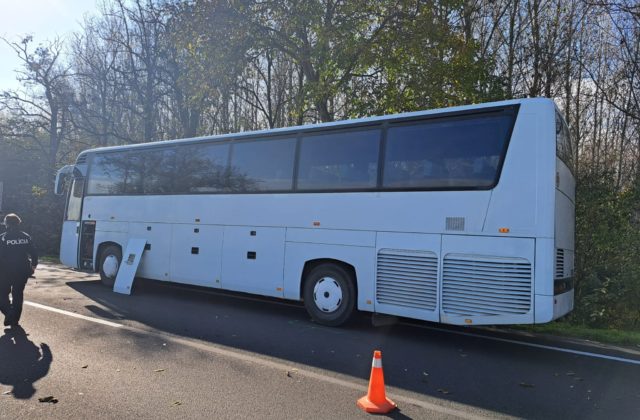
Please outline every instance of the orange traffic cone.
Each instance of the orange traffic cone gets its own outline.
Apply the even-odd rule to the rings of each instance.
[[[357,401],[357,405],[366,412],[371,413],[387,413],[396,408],[398,405],[386,397],[382,364],[381,351],[376,350],[374,353],[368,391],[368,394]]]

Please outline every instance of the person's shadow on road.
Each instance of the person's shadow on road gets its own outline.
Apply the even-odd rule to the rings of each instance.
[[[40,379],[47,375],[52,361],[52,354],[47,344],[43,343],[38,347],[28,339],[25,330],[21,327],[14,327],[4,331],[4,335],[0,336],[0,384],[13,386],[12,394],[19,399],[30,399],[35,393],[34,383]]]

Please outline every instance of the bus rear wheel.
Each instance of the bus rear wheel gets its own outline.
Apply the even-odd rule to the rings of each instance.
[[[352,314],[355,307],[356,296],[353,277],[346,269],[339,265],[331,263],[326,263],[313,268],[305,278],[303,293],[304,305],[313,320],[320,324],[328,326],[339,326],[346,322]]]
[[[113,245],[109,245],[100,253],[100,277],[103,284],[109,287],[113,287],[122,258],[122,253],[120,247]]]

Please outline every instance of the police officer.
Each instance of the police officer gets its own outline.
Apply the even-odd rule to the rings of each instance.
[[[23,292],[29,277],[33,272],[38,263],[38,256],[29,235],[19,230],[21,219],[17,215],[12,213],[5,216],[4,221],[7,231],[0,235],[0,310],[5,316],[4,325],[18,326],[22,311],[23,299]],[[9,300],[9,294],[11,294],[11,304]]]

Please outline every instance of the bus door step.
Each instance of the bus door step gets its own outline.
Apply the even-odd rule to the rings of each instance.
[[[115,280],[113,292],[130,295],[134,278],[147,242],[146,239],[132,238],[129,241],[123,254],[121,263]]]

